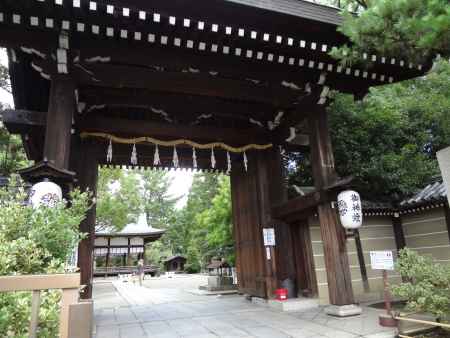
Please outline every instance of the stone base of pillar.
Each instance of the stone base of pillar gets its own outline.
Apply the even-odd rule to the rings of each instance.
[[[362,312],[362,308],[355,304],[352,304],[348,305],[341,305],[343,306],[333,305],[327,306],[325,309],[325,313],[332,316],[341,317],[346,317],[360,315]]]

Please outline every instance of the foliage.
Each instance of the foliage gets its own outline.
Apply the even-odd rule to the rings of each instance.
[[[146,251],[146,257],[148,262],[159,267],[160,271],[164,271],[164,267],[163,260],[168,257],[172,256],[172,252],[170,248],[162,241],[164,240],[158,240],[160,241],[153,242],[150,244]]]
[[[119,231],[125,227],[128,223],[136,222],[140,213],[141,205],[141,201],[139,193],[139,188],[140,182],[138,176],[130,172],[126,172],[120,169],[100,168],[99,173],[99,178],[97,188],[97,203],[96,208],[97,226],[97,230],[109,228]]]
[[[179,197],[174,197],[170,196],[169,191],[171,180],[167,173],[160,170],[149,170],[138,174],[142,183],[140,190],[142,210],[146,215],[148,224],[156,228],[167,228],[174,220],[174,209]]]
[[[360,0],[343,1],[343,7],[355,9],[355,3],[359,12],[357,16],[349,11],[344,12],[344,21],[339,30],[349,38],[351,44],[338,49],[333,49],[332,55],[341,59],[346,63],[352,63],[360,61],[363,53],[375,53],[388,57],[395,57],[398,61],[402,59],[417,63],[424,63],[438,54],[446,57],[450,56],[450,7],[447,0],[374,0],[358,1]]]
[[[203,266],[207,264],[212,257],[218,256],[233,260],[232,252],[233,250],[233,243],[231,239],[231,206],[230,187],[228,178],[214,174],[208,173],[197,173],[194,176],[192,185],[189,192],[187,202],[183,209],[178,211],[175,223],[169,228],[165,237],[173,252],[177,254],[181,254],[187,256],[187,263],[185,267],[188,272],[199,272]]]
[[[2,122],[0,122],[0,175],[6,177],[17,171],[19,169],[27,166],[28,164],[25,153],[22,146],[22,141],[18,135],[12,135],[7,131]],[[0,64],[0,88],[9,92],[11,91],[9,80],[8,69]],[[0,121],[1,119],[1,111],[10,107],[8,107],[0,102]]]
[[[330,126],[337,172],[342,176],[354,175],[356,179],[356,187],[362,194],[363,198],[372,200],[395,201],[408,195],[427,184],[431,178],[439,174],[434,152],[450,144],[450,81],[450,63],[441,60],[427,76],[386,86],[373,88],[364,100],[356,101],[349,95],[335,94],[334,101],[329,108]],[[311,172],[306,153],[290,159],[298,162],[298,171],[290,173],[290,182],[300,185],[311,185]]]
[[[234,264],[234,248],[232,234],[231,196],[230,182],[227,176],[220,176],[219,181],[218,191],[213,199],[211,207],[205,210],[198,215],[196,220],[199,227],[206,230],[206,252],[203,253],[209,258],[216,257],[225,258],[229,263]]]
[[[396,264],[396,268],[400,273],[404,281],[400,284],[391,286],[392,291],[394,295],[407,301],[407,309],[414,311],[433,314],[440,321],[450,321],[450,267],[435,263],[430,257],[421,256],[414,251],[406,248],[400,251],[399,258]]]
[[[23,203],[25,196],[23,189],[19,188],[0,189],[0,275],[57,273],[64,272],[65,262],[82,236],[78,231],[78,225],[82,220],[88,208],[88,195],[75,190],[71,195],[71,202],[69,206],[63,201],[53,208],[41,207],[37,209]],[[0,337],[27,337],[30,313],[31,297],[29,292],[0,293]],[[57,336],[60,292],[56,291],[47,291],[42,293],[42,303],[40,313],[39,337],[51,338]]]
[[[0,64],[0,88],[8,92],[9,93],[11,93],[11,87],[9,79],[9,75],[8,68]]]

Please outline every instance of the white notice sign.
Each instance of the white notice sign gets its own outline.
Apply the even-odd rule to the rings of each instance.
[[[394,270],[394,260],[392,251],[370,251],[371,268],[374,270]]]
[[[263,229],[263,233],[264,245],[267,246],[275,246],[275,235],[274,228],[265,228]]]

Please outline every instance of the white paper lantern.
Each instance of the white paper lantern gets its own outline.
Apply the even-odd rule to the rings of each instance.
[[[337,198],[338,202],[338,209],[341,223],[344,228],[349,229],[357,229],[361,227],[362,223],[362,206],[360,196],[357,192],[351,190],[347,190],[340,193]]]
[[[60,187],[56,184],[48,181],[43,181],[45,182],[40,182],[34,185],[31,189],[31,193],[30,200],[33,207],[45,206],[50,207],[54,207],[58,202],[62,200],[62,191]]]

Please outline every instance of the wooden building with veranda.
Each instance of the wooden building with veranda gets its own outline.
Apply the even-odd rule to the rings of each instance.
[[[75,186],[95,192],[99,166],[118,166],[141,169],[189,168],[227,173],[231,178],[236,267],[241,292],[270,299],[282,280],[288,277],[295,279],[300,289],[315,289],[312,246],[306,219],[317,209],[322,243],[329,302],[335,306],[355,303],[350,275],[345,234],[331,203],[338,192],[351,183],[351,179],[341,179],[336,175],[328,127],[326,107],[331,89],[363,97],[370,87],[399,81],[422,75],[430,66],[368,52],[361,56],[371,62],[367,65],[343,66],[329,56],[330,49],[349,42],[337,29],[342,20],[339,10],[300,0],[282,0],[269,2],[260,0],[120,0],[5,0],[0,2],[0,45],[8,50],[15,109],[4,113],[4,122],[10,132],[21,135],[28,158],[35,161],[35,165],[22,171],[22,177],[33,183],[48,177],[68,190]],[[289,200],[287,196],[281,158],[283,153],[302,150],[309,146],[316,192]],[[82,297],[91,298],[95,215],[94,206],[80,226],[80,231],[90,234],[79,246],[79,263],[84,289]],[[276,245],[264,248],[263,228],[275,228]]]
[[[104,276],[126,274],[131,274],[136,272],[138,260],[143,259],[144,265],[144,273],[154,275],[158,274],[158,266],[147,264],[146,251],[147,245],[161,238],[165,230],[153,228],[148,225],[144,213],[138,217],[137,222],[128,224],[120,231],[114,231],[110,229],[97,229],[95,233],[94,248],[94,276]]]

